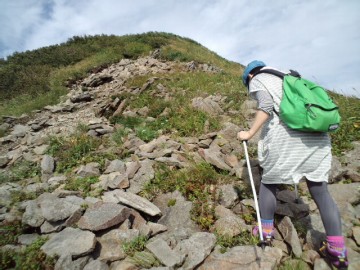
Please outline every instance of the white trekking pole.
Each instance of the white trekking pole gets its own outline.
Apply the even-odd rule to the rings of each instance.
[[[252,190],[254,199],[255,207],[257,218],[259,231],[261,243],[261,247],[264,249],[265,245],[264,247],[265,243],[263,237],[262,227],[260,215],[260,211],[259,210],[257,196],[252,174],[251,169],[250,162],[248,154],[247,145],[246,141],[243,141],[244,148],[246,159],[248,169],[250,180]]]

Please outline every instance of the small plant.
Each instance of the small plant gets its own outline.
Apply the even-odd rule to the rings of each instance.
[[[20,202],[28,200],[33,200],[37,198],[40,194],[38,194],[35,192],[25,192],[21,190],[17,191],[12,191],[11,194],[11,205],[13,205]]]
[[[91,190],[91,185],[92,185],[98,182],[98,177],[92,176],[90,177],[81,178],[79,177],[73,178],[67,181],[67,182],[64,187],[65,189],[69,190],[80,191],[83,197],[84,195],[84,197],[88,196]]]
[[[306,262],[305,262],[301,260],[292,260],[288,261],[288,260],[281,264],[278,269],[281,270],[305,270],[309,269],[309,267]]]
[[[161,266],[161,263],[156,259],[152,253],[146,251],[142,251],[140,252],[136,252],[131,256],[129,260],[134,264],[139,267],[149,269],[147,268],[157,267]]]
[[[87,135],[86,133],[76,133],[68,137],[50,137],[50,146],[47,153],[58,158],[57,167],[57,171],[62,173],[72,168],[89,160],[93,155],[94,157],[94,152],[101,143],[101,140]]]
[[[236,236],[222,235],[216,233],[217,241],[217,246],[218,244],[221,248],[220,252],[224,253],[230,248],[241,245],[255,245],[258,243],[258,239],[251,234],[251,232],[243,230],[240,234]]]
[[[45,253],[39,248],[48,240],[43,238],[39,238],[30,245],[23,250],[18,253],[14,251],[9,250],[5,251],[0,251],[0,269],[27,269],[32,270],[49,269],[53,269],[56,261],[54,257],[47,257]]]
[[[142,235],[139,236],[130,241],[125,242],[122,246],[123,251],[129,256],[134,256],[135,252],[139,252],[144,250],[148,240],[149,239],[148,236]]]
[[[176,199],[170,199],[167,204],[168,207],[174,206],[176,203]]]
[[[21,160],[21,161],[16,163],[10,167],[10,171],[5,171],[0,174],[0,183],[9,182],[15,182],[26,179],[31,178],[35,178],[40,176],[41,172],[40,166],[36,163],[30,162],[25,160]]]
[[[25,228],[20,221],[15,221],[17,222],[8,223],[4,223],[0,225],[0,246],[2,246],[10,244],[17,244],[17,240],[18,236],[22,234],[24,232]]]

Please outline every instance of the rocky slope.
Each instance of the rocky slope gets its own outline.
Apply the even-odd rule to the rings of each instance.
[[[87,126],[87,136],[110,138],[122,126],[111,124],[109,118],[115,116],[138,116],[147,117],[147,108],[132,109],[127,100],[113,97],[124,93],[135,97],[155,85],[154,98],[171,99],[171,90],[158,83],[156,74],[170,74],[175,71],[188,72],[221,72],[218,68],[206,64],[165,62],[157,60],[154,55],[136,60],[124,60],[96,73],[73,85],[62,103],[55,106],[49,106],[29,117],[6,117],[2,129],[7,130],[7,136],[0,138],[0,167],[4,175],[16,164],[24,160],[41,165],[41,180],[29,177],[18,182],[7,182],[0,185],[0,220],[4,224],[18,220],[32,229],[32,233],[19,235],[17,245],[8,245],[0,248],[19,250],[39,237],[48,236],[49,240],[40,248],[48,255],[58,255],[56,269],[153,269],[276,269],[285,262],[289,265],[297,262],[296,258],[305,262],[309,269],[331,269],[316,251],[325,236],[320,217],[313,201],[307,196],[306,185],[299,185],[301,197],[295,202],[295,193],[284,189],[277,194],[279,201],[277,211],[279,219],[274,247],[263,249],[252,245],[235,246],[224,251],[217,243],[215,231],[220,235],[237,236],[252,229],[244,217],[246,213],[253,211],[253,203],[251,199],[240,200],[233,183],[219,184],[216,188],[222,192],[218,203],[214,208],[217,219],[209,231],[203,231],[191,218],[192,202],[187,200],[179,191],[161,194],[151,201],[140,196],[144,186],[155,177],[155,164],[160,163],[175,169],[187,168],[194,163],[206,162],[216,168],[237,176],[239,182],[247,182],[248,176],[244,161],[237,158],[243,155],[242,145],[235,139],[240,127],[234,124],[225,109],[225,98],[221,96],[200,96],[192,100],[193,109],[224,116],[223,126],[218,132],[205,133],[198,137],[185,137],[162,135],[149,142],[144,142],[131,131],[121,147],[129,153],[126,157],[107,160],[103,166],[96,162],[86,163],[65,174],[56,173],[57,157],[47,154],[50,136],[64,136],[74,133],[80,123]],[[359,186],[360,142],[354,142],[354,149],[339,160],[335,157],[329,188],[341,211],[344,231],[349,249],[350,269],[360,269],[360,204]],[[82,196],[82,192],[64,189],[65,183],[72,177],[83,178],[94,177],[99,180],[91,186],[92,196]],[[130,258],[124,250],[124,244],[140,236],[148,236],[145,250]],[[152,75],[141,87],[126,88],[125,81],[140,75]],[[12,194],[19,191],[38,195],[33,199],[12,203]],[[250,119],[254,111],[254,103],[245,101],[242,113]],[[115,145],[100,145],[102,152],[117,152]],[[259,181],[259,167],[254,159],[252,165],[255,181]],[[302,234],[296,231],[303,227]]]

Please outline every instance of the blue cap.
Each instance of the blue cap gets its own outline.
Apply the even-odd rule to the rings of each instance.
[[[244,85],[248,86],[247,85],[247,78],[249,74],[250,74],[252,70],[258,67],[263,67],[267,65],[263,62],[262,61],[254,60],[248,64],[244,70],[242,78]]]

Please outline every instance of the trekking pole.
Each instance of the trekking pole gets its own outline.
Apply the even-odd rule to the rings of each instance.
[[[256,191],[252,175],[249,157],[248,154],[247,145],[246,141],[243,141],[244,148],[246,159],[248,169],[250,180],[252,190],[254,199],[255,207],[257,218],[259,231],[261,243],[260,244],[262,248],[263,249],[264,249],[266,244],[265,243],[263,237],[262,227],[260,215],[257,198]]]
[[[297,203],[299,203],[299,199],[298,192],[297,184],[294,184],[295,188],[295,203],[299,204]]]

